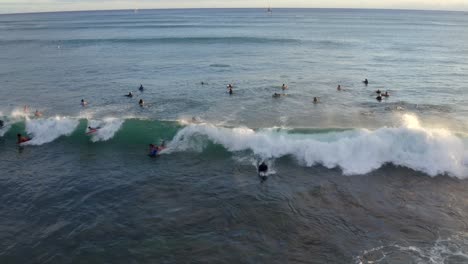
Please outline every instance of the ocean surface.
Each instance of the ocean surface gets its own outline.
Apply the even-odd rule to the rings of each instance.
[[[271,14],[261,9],[139,10],[0,15],[0,118],[5,122],[0,131],[0,263],[468,263],[468,13],[459,12],[322,9],[274,9]],[[168,147],[155,158],[148,157],[148,143],[158,144],[164,139]],[[257,177],[257,165],[263,160],[270,166],[266,180]],[[17,132],[33,139],[17,146]],[[377,102],[376,90],[388,91],[391,95]],[[86,134],[88,126],[101,128],[94,134]],[[233,84],[233,95],[227,93],[226,85]],[[85,108],[80,105],[81,98],[89,102]],[[123,96],[133,91],[133,99]],[[36,109],[44,116],[34,117]],[[274,99],[273,93],[285,94]],[[282,92],[283,82],[289,88]],[[144,99],[144,108],[137,104]]]

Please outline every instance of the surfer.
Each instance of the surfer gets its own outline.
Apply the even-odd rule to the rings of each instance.
[[[42,117],[43,114],[41,114],[43,113],[38,110],[36,110],[34,115],[36,116],[34,117]]]
[[[380,95],[381,93],[381,91],[379,89],[375,92]]]
[[[281,88],[282,88],[283,91],[289,88],[288,87],[288,86],[283,83]]]
[[[80,104],[82,107],[86,107],[88,105],[88,101],[87,103],[84,99],[81,99],[81,103]]]
[[[228,84],[227,87],[228,89],[232,89],[233,88],[232,84]]]
[[[264,161],[259,165],[258,169],[258,173],[261,174],[266,174],[268,170],[268,166]]]
[[[26,137],[22,136],[19,132],[17,135],[17,144],[20,144],[28,141],[31,140],[29,137]]]
[[[144,102],[143,99],[140,99],[138,105],[139,103],[140,107],[143,107],[144,106]]]
[[[130,92],[126,95],[124,96],[131,98],[133,97],[133,96],[132,92]]]
[[[380,95],[379,94],[376,98],[376,100],[380,102],[381,100],[382,102],[382,96]]]
[[[337,88],[338,91],[341,91],[341,85],[338,85]]]
[[[140,84],[139,90],[142,91],[144,90],[144,88],[142,84]]]
[[[158,153],[165,149],[166,148],[165,143],[165,141],[163,140],[160,146],[158,146],[153,144],[149,144],[149,154],[147,154],[151,157],[154,157],[158,155]]]
[[[388,97],[390,96],[388,92],[389,91],[385,91],[385,93],[381,94],[381,96]]]
[[[313,103],[316,103],[314,104],[318,103],[318,98],[316,97],[313,98]]]
[[[231,96],[233,93],[233,89],[231,88],[233,87],[229,88],[228,92]]]
[[[281,97],[281,94],[275,92],[272,97],[274,98],[278,98]]]
[[[367,87],[368,84],[368,79],[366,78],[363,82]]]
[[[94,128],[90,126],[88,126],[88,131],[89,129],[88,134],[93,133],[98,131],[101,127],[96,127]]]
[[[149,156],[154,157],[157,155],[158,151],[159,150],[157,146],[153,144],[149,144]]]

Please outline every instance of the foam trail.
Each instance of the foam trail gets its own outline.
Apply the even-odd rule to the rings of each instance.
[[[40,145],[51,142],[63,135],[67,136],[73,133],[73,132],[79,124],[78,120],[65,117],[55,116],[57,117],[46,118],[48,119],[34,119],[32,120],[26,119],[26,132],[32,136],[32,140],[25,143],[22,145]]]
[[[310,166],[321,164],[328,168],[340,167],[345,175],[364,174],[379,168],[386,163],[402,166],[427,173],[432,176],[446,173],[461,178],[467,177],[467,167],[466,163],[468,155],[462,140],[447,130],[439,129],[426,129],[421,126],[416,116],[404,114],[401,127],[385,127],[372,131],[365,129],[330,133],[325,135],[297,134],[290,134],[286,131],[268,129],[257,131],[247,128],[226,128],[218,127],[208,124],[193,124],[186,127],[177,133],[169,146],[174,151],[200,149],[200,141],[207,139],[226,148],[230,151],[239,151],[250,150],[264,159],[281,157],[287,155],[291,155],[297,158],[300,163]]]
[[[106,118],[100,121],[96,120],[90,120],[88,123],[89,126],[94,127],[100,127],[100,129],[96,132],[92,134],[91,139],[94,142],[102,141],[106,141],[110,139],[114,136],[116,132],[120,130],[121,127],[124,122],[125,121],[120,119],[114,118]]]

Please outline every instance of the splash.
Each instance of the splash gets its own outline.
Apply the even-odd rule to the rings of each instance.
[[[26,121],[26,130],[27,134],[31,136],[33,139],[23,145],[40,145],[51,142],[60,137],[61,136],[68,136],[73,133],[73,132],[79,124],[78,120],[65,117],[55,116],[57,117],[53,117],[45,119],[35,119],[31,120],[27,118]]]
[[[95,120],[91,120],[88,122],[88,126],[95,127],[100,127],[100,128],[97,132],[92,134],[91,138],[92,142],[105,141],[109,140],[114,137],[115,133],[120,130],[121,127],[124,122],[125,121],[120,119],[114,118],[106,118],[104,119],[99,121]]]

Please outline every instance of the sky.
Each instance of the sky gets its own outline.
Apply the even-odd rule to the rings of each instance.
[[[459,11],[468,11],[468,0],[0,0],[0,13],[13,13],[36,12],[59,11],[92,10],[134,9],[182,8],[253,8],[257,7],[264,8],[270,6],[274,8],[369,8],[398,9],[448,10]]]

